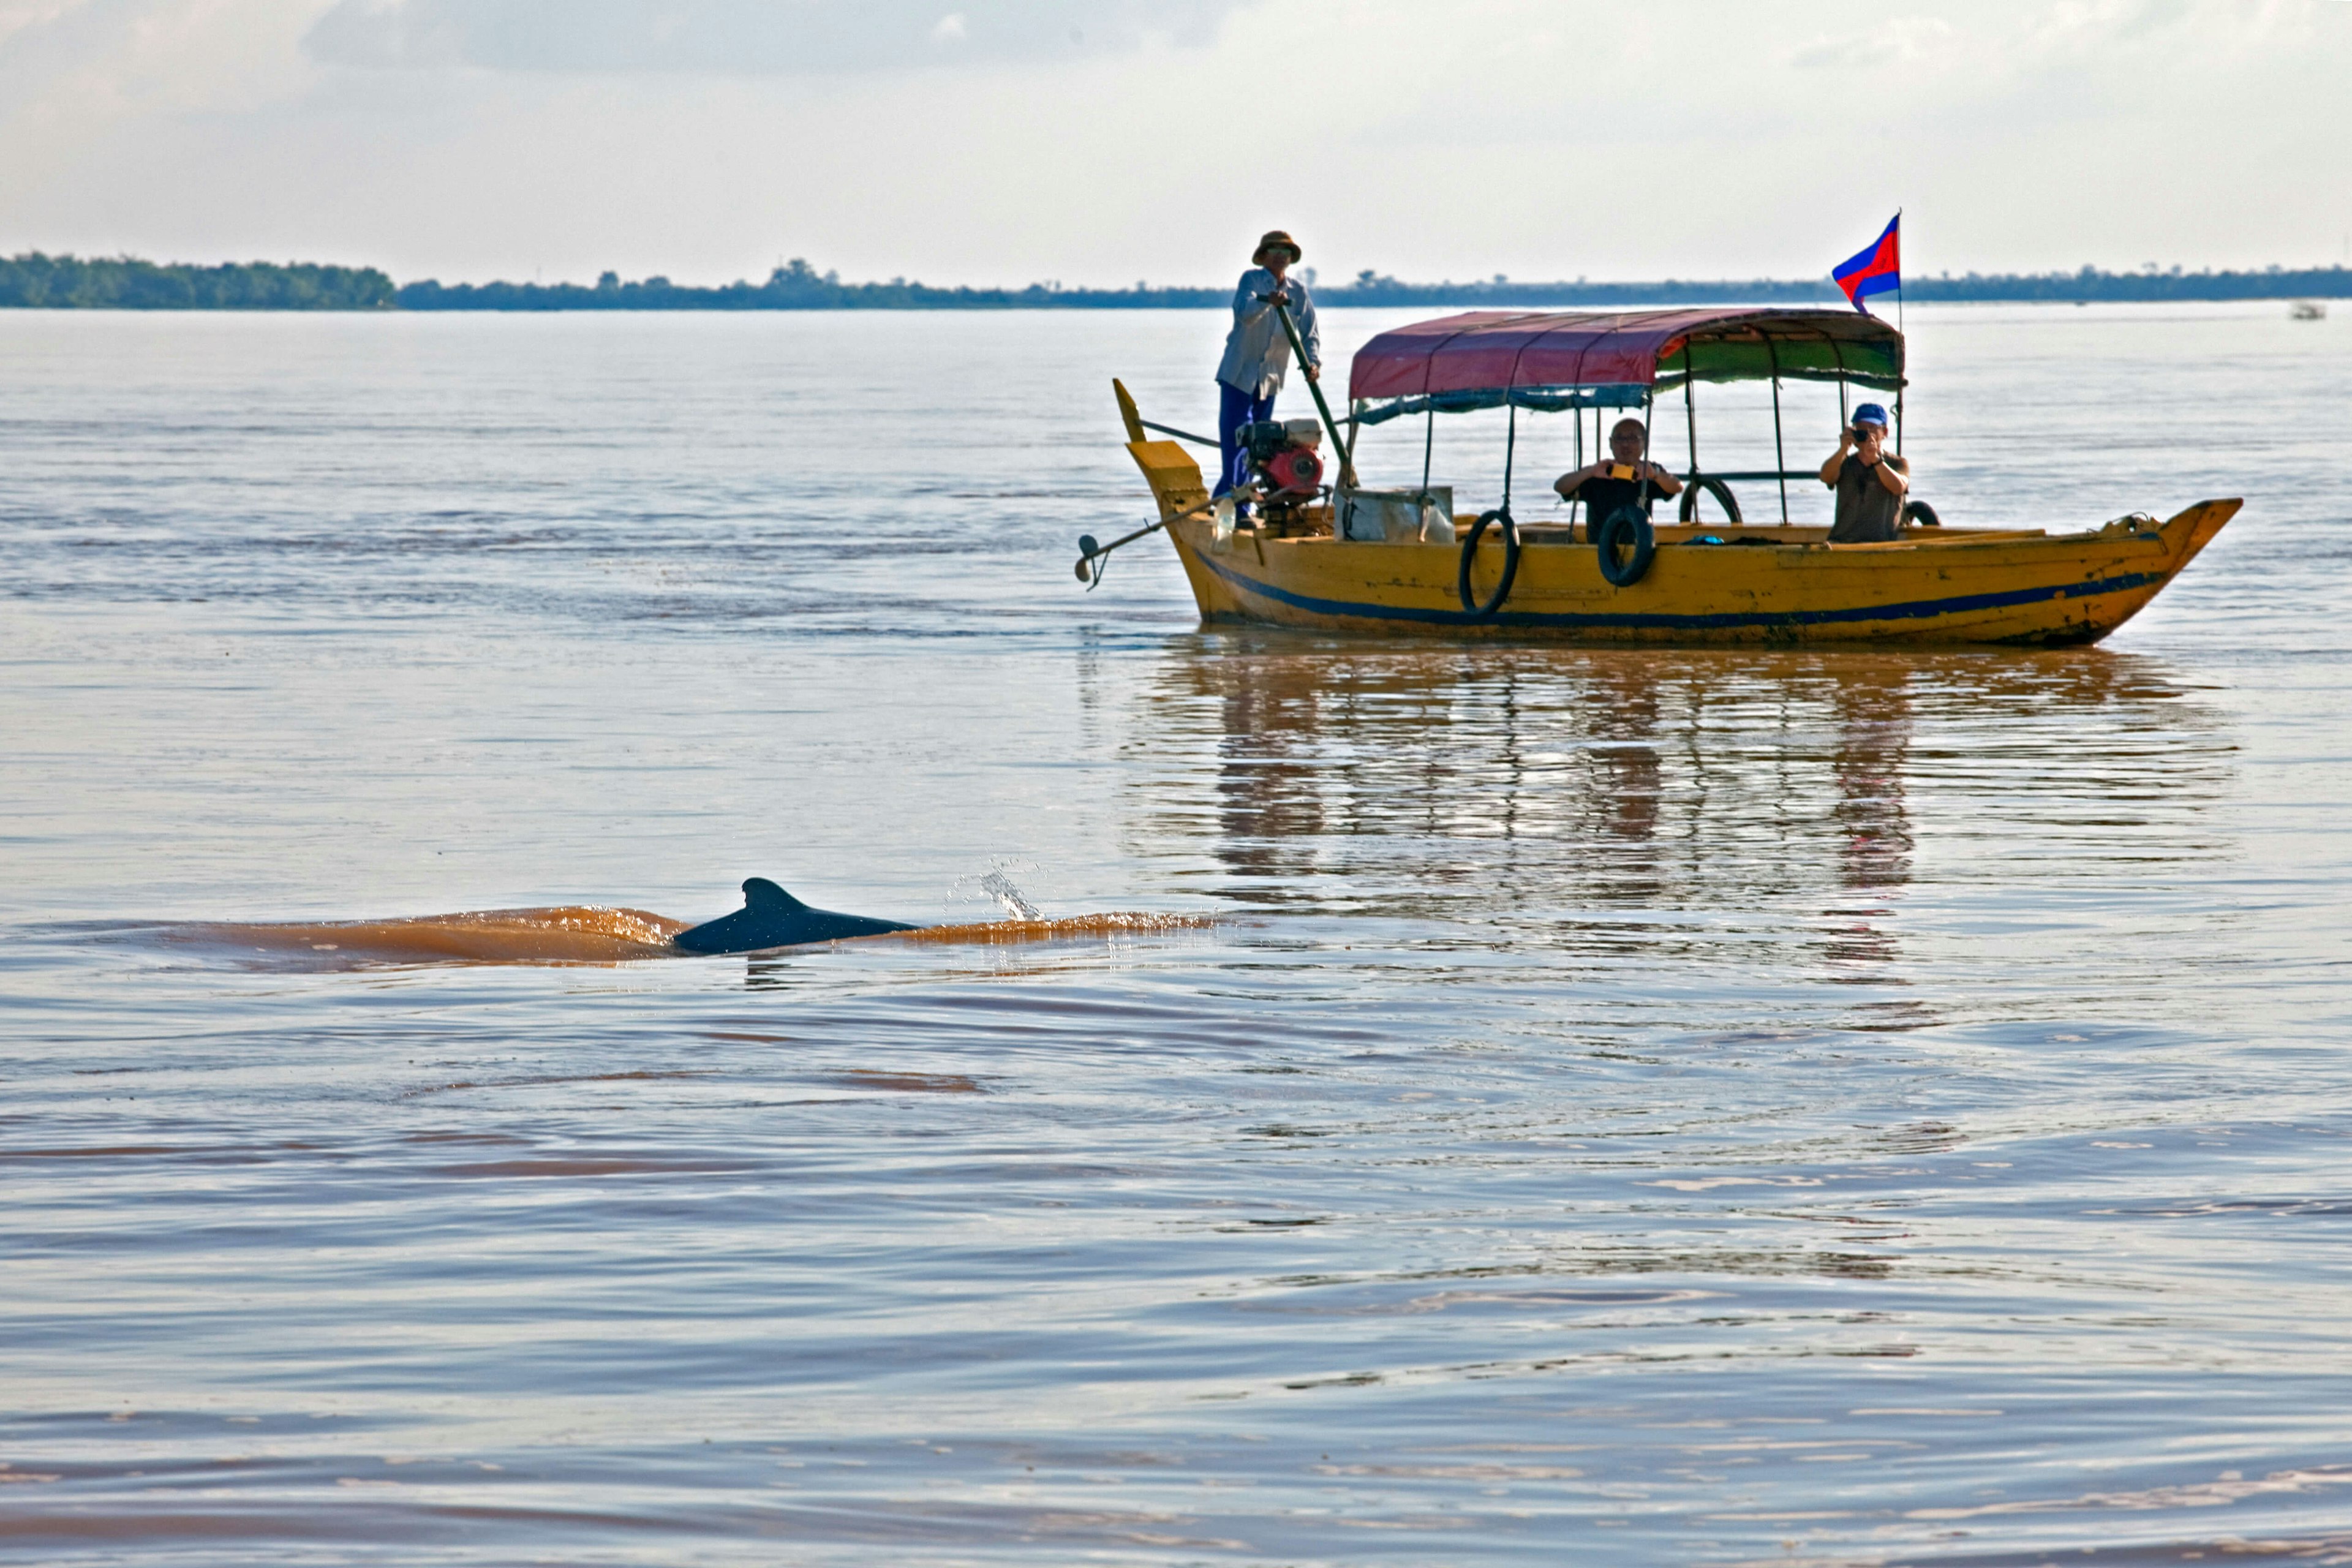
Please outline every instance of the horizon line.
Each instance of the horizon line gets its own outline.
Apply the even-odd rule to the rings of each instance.
[[[133,257],[93,258],[29,251],[0,259],[0,307],[45,308],[404,310],[446,310],[1218,308],[1231,300],[1230,287],[1142,283],[1118,288],[1066,287],[1055,279],[1019,287],[925,284],[907,278],[850,283],[798,258],[773,268],[762,283],[677,284],[658,272],[629,282],[609,268],[593,283],[395,281],[380,268],[304,262],[158,263]],[[2352,297],[2352,268],[2338,264],[2296,268],[2273,262],[2257,270],[2141,267],[2119,273],[2087,265],[2072,271],[1938,274],[1908,279],[1902,291],[1920,302],[2138,302]],[[1514,280],[1503,273],[1483,280],[1411,282],[1363,268],[1352,279],[1328,283],[1303,267],[1301,279],[1330,306],[1484,305],[1521,309],[1579,305],[1843,302],[1845,298],[1827,273],[1812,278]]]

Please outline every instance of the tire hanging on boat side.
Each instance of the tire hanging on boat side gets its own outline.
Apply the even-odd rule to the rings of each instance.
[[[1464,610],[1481,620],[1494,616],[1508,596],[1520,562],[1521,542],[1507,506],[1493,509],[1479,515],[1462,542],[1457,576],[1457,593]],[[1482,604],[1472,597],[1471,576],[1478,544],[1490,523],[1498,523],[1505,553],[1501,580],[1491,595]]]
[[[1600,569],[1604,578],[1616,587],[1628,587],[1639,582],[1646,574],[1655,555],[1654,533],[1647,516],[1629,505],[1612,513],[1592,535],[1598,552]],[[1621,544],[1630,548],[1631,554],[1621,563],[1617,552]]]
[[[1681,521],[1689,522],[1696,520],[1697,501],[1702,491],[1713,494],[1724,509],[1727,522],[1738,525],[1744,521],[1737,499],[1729,487],[1723,479],[1711,476],[1703,476],[1694,480],[1684,492],[1678,513]]]

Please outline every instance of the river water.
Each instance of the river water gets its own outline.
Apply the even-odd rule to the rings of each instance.
[[[1906,446],[1945,521],[2083,524],[2238,494],[2248,507],[2179,583],[2103,647],[2058,653],[1615,651],[1345,642],[1201,629],[1164,542],[1130,546],[1092,594],[1071,576],[1072,541],[1147,518],[1105,383],[1122,374],[1151,418],[1209,424],[1214,315],[1094,313],[452,318],[0,313],[0,1561],[52,1563],[2168,1563],[2252,1552],[2352,1563],[2352,1209],[2351,803],[2352,325],[2259,306],[1920,310]],[[757,873],[826,907],[926,921],[989,919],[1008,887],[1048,918],[1143,910],[1213,922],[1001,945],[902,944],[601,965],[394,963],[184,944],[167,927],[598,902],[706,920]],[[1501,422],[1470,416],[1437,433],[1434,476],[1485,506],[1500,479]],[[1714,467],[1769,462],[1769,409],[1707,388],[1697,416]],[[1418,478],[1421,433],[1391,426],[1366,441],[1366,481]],[[1792,462],[1818,460],[1836,416],[1791,395]],[[1528,425],[1518,480],[1567,467],[1564,427]],[[1334,359],[1394,317],[1330,312]]]

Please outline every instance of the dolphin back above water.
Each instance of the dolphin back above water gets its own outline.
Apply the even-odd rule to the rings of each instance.
[[[803,904],[773,881],[753,877],[742,884],[746,906],[737,912],[676,932],[671,941],[681,951],[704,954],[733,953],[921,929],[907,923],[820,910]]]
[[[1124,936],[1207,927],[1211,918],[1193,914],[1104,913],[1045,920],[1023,905],[1013,919],[922,926],[810,908],[768,879],[754,878],[743,883],[744,909],[700,926],[640,909],[591,904],[501,909],[378,920],[281,922],[209,922],[125,928],[151,931],[162,941],[224,946],[242,955],[279,953],[303,965],[335,969],[385,963],[609,963],[687,956],[745,953],[859,938],[895,936],[917,942],[987,945]]]

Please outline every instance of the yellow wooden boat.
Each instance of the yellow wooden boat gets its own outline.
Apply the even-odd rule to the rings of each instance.
[[[1633,513],[1608,521],[1606,554],[1586,523],[1517,526],[1505,503],[1482,516],[1463,513],[1420,531],[1363,530],[1347,478],[1360,430],[1398,416],[1507,406],[1515,429],[1519,410],[1652,409],[1659,394],[1706,381],[1773,380],[1777,451],[1780,381],[1829,381],[1893,392],[1900,422],[1902,339],[1891,325],[1864,315],[1821,310],[1687,310],[1626,313],[1476,313],[1418,324],[1374,338],[1355,358],[1347,437],[1325,416],[1343,468],[1339,489],[1301,489],[1295,462],[1240,493],[1258,513],[1241,521],[1212,504],[1200,466],[1178,441],[1159,439],[1119,388],[1130,450],[1160,506],[1160,521],[1181,560],[1202,617],[1345,633],[1655,643],[2087,645],[2105,637],[2152,599],[2241,509],[2240,500],[2202,500],[2164,521],[2138,513],[2077,532],[1941,526],[1923,506],[1894,542],[1831,544],[1826,527],[1738,522],[1730,480],[1819,481],[1813,469],[1708,473],[1692,454],[1682,521],[1633,529]],[[1735,521],[1702,522],[1692,512],[1702,491],[1727,503]],[[1087,540],[1078,574],[1092,581],[1107,551]]]

